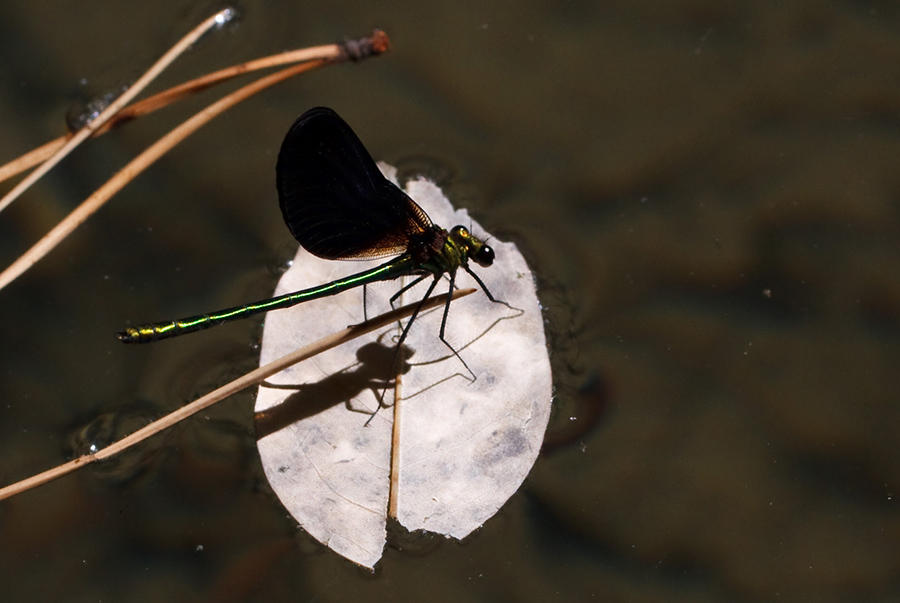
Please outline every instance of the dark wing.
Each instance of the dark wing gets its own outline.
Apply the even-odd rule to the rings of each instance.
[[[430,229],[432,223],[423,210],[399,188],[386,179],[351,128],[331,109],[320,107],[309,110],[296,120],[283,141],[276,168],[278,193],[283,217],[292,234],[304,248],[314,255],[327,259],[367,259],[399,254],[406,251],[410,238]]]

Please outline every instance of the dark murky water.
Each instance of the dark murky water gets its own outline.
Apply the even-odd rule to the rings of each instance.
[[[519,244],[535,269],[547,316],[558,394],[545,449],[525,486],[482,531],[463,543],[424,541],[389,550],[373,577],[308,541],[268,491],[254,448],[251,395],[238,396],[157,440],[126,462],[76,474],[0,504],[0,599],[12,601],[397,600],[615,601],[892,601],[900,597],[900,445],[900,226],[900,15],[887,3],[622,2],[544,3],[310,3],[249,1],[239,26],[210,36],[174,65],[154,90],[226,65],[290,48],[359,37],[381,26],[395,45],[385,57],[308,74],[259,96],[213,122],[140,177],[29,273],[0,292],[0,483],[12,482],[61,462],[87,424],[97,441],[179,406],[256,365],[259,320],[145,348],[124,348],[112,336],[128,321],[179,316],[266,296],[295,245],[280,219],[274,188],[274,159],[286,128],[306,107],[332,105],[353,125],[376,157],[433,174],[492,231]],[[215,6],[168,0],[143,5],[108,2],[5,3],[0,9],[0,160],[6,161],[63,133],[71,105],[129,82]],[[215,97],[215,92],[122,129],[79,151],[0,216],[0,253],[4,267],[139,151]]]

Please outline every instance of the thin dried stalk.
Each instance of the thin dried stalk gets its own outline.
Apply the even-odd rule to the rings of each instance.
[[[7,163],[0,167],[0,183],[18,174],[25,171],[38,164],[45,161],[60,149],[74,134],[68,133],[37,148]]]
[[[351,326],[257,369],[173,412],[93,454],[84,455],[57,467],[0,489],[0,501],[59,478],[89,464],[110,458],[189,417],[246,388],[257,384],[288,367],[356,338],[389,325],[412,314],[419,302],[414,302],[360,324]],[[433,297],[426,301],[422,309],[429,309],[446,303],[449,293]],[[474,288],[453,291],[452,296],[454,300],[475,292]]]
[[[83,202],[37,243],[0,274],[0,290],[35,264],[127,184],[148,167],[184,139],[217,116],[241,101],[266,88],[293,76],[326,63],[326,61],[314,61],[290,67],[255,81],[212,104],[190,118],[168,133],[123,168]]]
[[[0,290],[26,271],[50,251],[129,182],[178,143],[203,125],[229,108],[264,89],[300,73],[335,62],[349,59],[358,61],[365,57],[379,54],[389,49],[389,42],[385,33],[377,30],[371,37],[356,41],[348,41],[341,45],[322,46],[250,62],[266,66],[287,60],[291,55],[295,61],[299,58],[308,61],[261,78],[226,96],[192,117],[162,138],[127,165],[89,197],[37,243],[0,274]],[[164,93],[176,100],[187,92],[176,87],[175,92]],[[204,78],[199,78],[202,87],[212,84]],[[309,59],[315,53],[322,53],[319,59]],[[221,78],[223,72],[216,72],[213,76]],[[155,102],[162,107],[157,94]]]
[[[96,137],[127,122],[162,108],[187,96],[198,93],[208,88],[247,73],[285,64],[324,59],[339,59],[345,57],[339,44],[326,45],[294,50],[234,65],[181,84],[125,107],[92,133],[92,137]],[[70,133],[49,142],[34,150],[0,167],[0,183],[46,160],[61,148],[74,135]]]
[[[207,31],[221,22],[226,11],[220,11],[205,20],[180,40],[155,63],[140,79],[113,102],[96,118],[87,124],[73,136],[50,158],[15,187],[0,200],[0,212],[16,199],[35,182],[110,119],[132,100],[179,56],[200,38]]]
[[[402,428],[401,424],[402,418],[401,409],[403,405],[401,401],[402,375],[397,373],[395,377],[392,431],[391,446],[389,491],[388,504],[388,517],[398,519],[399,499],[400,449],[400,436]],[[402,348],[398,349],[397,365],[402,366],[404,361]]]

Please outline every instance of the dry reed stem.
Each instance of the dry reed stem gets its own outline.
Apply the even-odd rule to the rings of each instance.
[[[0,167],[0,183],[46,160],[59,150],[74,134],[68,133],[37,148],[7,163]]]
[[[0,289],[5,287],[41,259],[120,190],[144,170],[192,133],[234,105],[264,89],[300,73],[313,69],[329,61],[319,60],[293,66],[257,80],[213,103],[181,124],[161,138],[123,168],[83,202],[37,243],[22,255],[0,274]]]
[[[84,455],[51,469],[0,489],[0,501],[59,478],[89,464],[110,458],[189,417],[246,388],[259,383],[290,366],[356,338],[389,325],[396,321],[411,315],[419,302],[413,302],[357,325],[352,326],[317,341],[249,373],[186,405],[93,454]],[[421,310],[429,309],[446,303],[449,293],[429,298]],[[453,291],[452,296],[454,300],[475,292],[474,288]]]
[[[185,122],[162,138],[127,165],[88,198],[38,242],[0,274],[0,290],[26,271],[50,251],[129,182],[166,152],[197,129],[235,104],[272,85],[299,73],[332,63],[348,59],[356,61],[385,52],[390,48],[389,39],[383,31],[376,30],[371,37],[347,41],[342,45],[330,45],[298,50],[250,62],[254,66],[258,68],[289,61],[304,60],[308,61],[261,78],[212,104]],[[194,81],[194,87],[199,80],[201,87],[211,85],[207,75]],[[176,100],[186,93],[177,86],[174,93],[167,92]],[[43,171],[43,166],[30,175],[20,185],[31,179],[36,172]],[[210,76],[223,77],[221,72],[216,72]],[[247,71],[238,64],[237,72]],[[317,53],[321,53],[319,59],[310,59]],[[100,129],[99,124],[93,131]],[[158,97],[156,103],[162,102]]]
[[[183,98],[247,73],[289,63],[298,63],[321,59],[336,59],[343,58],[341,47],[336,44],[294,50],[238,64],[203,76],[178,85],[125,107],[92,133],[92,137],[99,136],[120,125],[164,107]],[[0,167],[0,183],[46,160],[61,148],[74,134],[69,133],[45,144]]]
[[[205,33],[219,22],[224,11],[220,11],[205,20],[180,40],[155,63],[134,85],[130,87],[112,103],[96,118],[87,124],[73,136],[67,140],[56,153],[22,181],[0,200],[0,212],[16,199],[35,182],[78,146],[125,106],[177,58]]]

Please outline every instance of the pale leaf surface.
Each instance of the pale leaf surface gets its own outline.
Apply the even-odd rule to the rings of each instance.
[[[497,258],[490,268],[470,264],[495,297],[525,311],[521,313],[491,302],[481,291],[451,303],[445,335],[478,378],[472,382],[464,366],[438,338],[443,309],[433,310],[417,319],[406,342],[408,368],[402,376],[399,435],[398,520],[409,530],[423,529],[458,538],[465,537],[491,517],[520,486],[538,455],[550,410],[551,378],[541,314],[531,274],[514,244],[489,239]],[[381,409],[366,427],[388,375],[397,329],[388,329],[344,345],[280,373],[259,389],[256,408],[259,450],[268,480],[286,508],[313,537],[350,560],[370,568],[380,559],[385,540],[390,478],[393,408]],[[267,314],[260,363],[267,363],[299,347],[363,319],[363,290],[357,289]],[[280,294],[326,283],[385,261],[329,261],[316,258],[301,249],[275,291]],[[407,191],[436,223],[448,229],[460,223],[481,238],[488,236],[463,210],[454,211],[436,185],[419,179],[407,184]],[[388,300],[400,287],[399,281],[368,286],[367,306],[370,316],[391,309]],[[402,303],[414,301],[423,295],[430,278],[405,294]],[[456,282],[460,288],[479,286],[461,269]],[[435,293],[446,292],[447,280],[438,283]],[[389,389],[385,400],[392,401],[393,389]],[[393,169],[381,166],[391,178]]]

